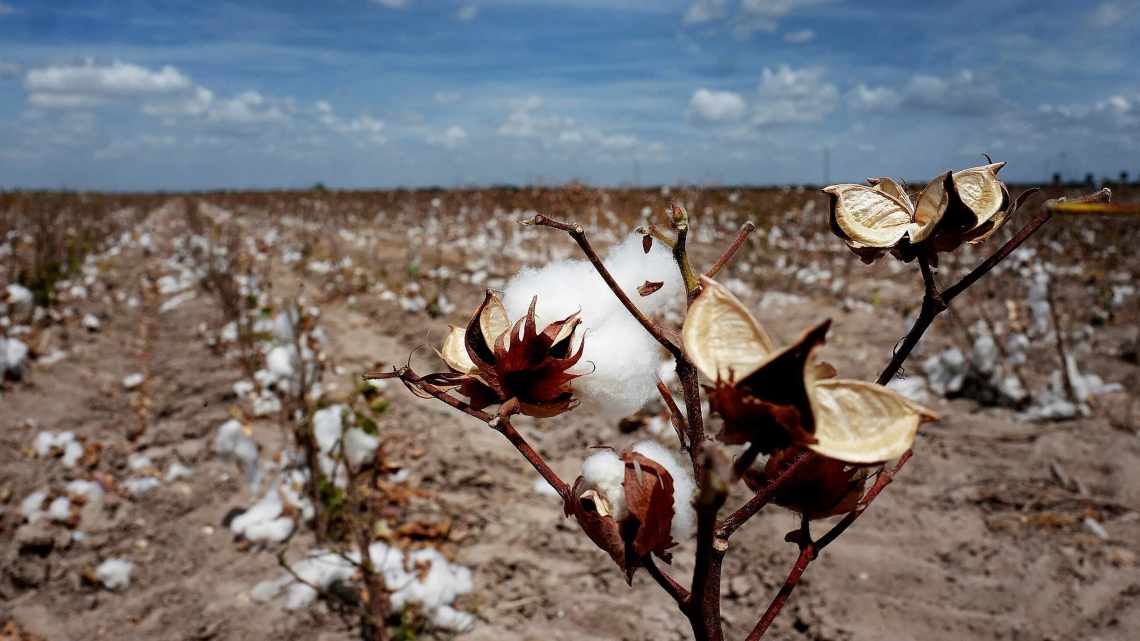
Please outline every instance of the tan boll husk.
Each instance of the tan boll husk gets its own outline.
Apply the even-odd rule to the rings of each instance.
[[[882,462],[897,457],[912,446],[920,423],[936,419],[934,413],[913,403],[884,386],[860,381],[834,378],[834,367],[815,363],[814,351],[823,341],[829,323],[820,323],[784,349],[775,351],[760,324],[728,290],[712,279],[702,278],[703,290],[691,306],[682,333],[685,354],[704,375],[716,382],[709,401],[727,421],[721,439],[731,443],[752,442],[768,453],[797,443],[831,459],[860,464]]]
[[[1005,163],[999,162],[943,174],[930,181],[913,201],[895,180],[885,177],[869,179],[868,185],[842,184],[826,187],[823,191],[831,196],[831,225],[833,232],[847,243],[850,249],[868,263],[893,250],[906,261],[918,253],[932,254],[953,250],[964,242],[981,242],[1002,225],[1012,211],[1008,190],[997,175]]]

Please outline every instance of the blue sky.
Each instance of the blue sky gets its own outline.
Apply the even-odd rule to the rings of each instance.
[[[0,0],[0,186],[153,189],[330,186],[363,187],[582,181],[603,184],[819,182],[828,152],[832,182],[885,174],[918,181],[949,168],[979,164],[983,151],[1008,162],[1008,179],[1040,180],[1059,170],[1070,176],[1140,174],[1140,18],[1140,0],[1089,2],[974,0],[953,3],[835,0],[365,0],[230,2],[52,1]]]

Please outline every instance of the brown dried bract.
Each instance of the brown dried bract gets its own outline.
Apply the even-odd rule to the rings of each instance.
[[[583,345],[581,340],[574,351],[574,333],[580,322],[576,314],[548,325],[539,332],[535,312],[537,297],[533,299],[527,315],[511,326],[501,300],[489,290],[484,300],[465,329],[452,327],[438,353],[453,371],[445,383],[468,398],[472,407],[478,409],[516,399],[522,414],[538,417],[555,416],[577,405],[570,383],[580,375],[567,372],[581,359]]]
[[[652,553],[667,562],[671,561],[670,549],[676,545],[671,535],[671,527],[674,514],[674,492],[673,479],[663,466],[649,458],[634,452],[623,452],[621,458],[625,465],[625,474],[623,483],[625,510],[620,519],[615,518],[612,508],[600,493],[588,487],[580,476],[573,486],[573,499],[566,505],[566,513],[575,517],[589,538],[609,555],[622,569],[629,582],[634,572]]]

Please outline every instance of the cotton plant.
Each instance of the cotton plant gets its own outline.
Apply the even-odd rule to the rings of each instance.
[[[882,177],[866,185],[834,185],[823,190],[832,197],[831,231],[868,262],[890,253],[905,262],[918,261],[924,284],[923,305],[908,334],[875,382],[844,378],[816,354],[831,330],[831,320],[820,319],[789,344],[776,344],[753,311],[717,278],[757,227],[747,222],[717,261],[703,273],[693,268],[687,250],[691,218],[682,206],[672,205],[661,228],[648,224],[602,259],[582,227],[537,214],[523,224],[565,232],[579,246],[586,260],[560,260],[540,268],[527,268],[509,280],[502,295],[489,289],[464,326],[452,328],[437,349],[443,368],[421,376],[409,364],[366,376],[367,380],[399,379],[417,395],[434,398],[488,425],[508,439],[592,542],[612,559],[628,582],[642,570],[674,600],[697,640],[722,640],[721,571],[733,536],[766,506],[775,505],[800,514],[800,525],[784,539],[800,549],[783,585],[747,635],[747,641],[763,638],[811,562],[860,517],[912,457],[921,425],[937,419],[934,412],[888,386],[936,316],[1068,203],[1047,201],[1040,214],[960,282],[941,290],[932,276],[938,254],[990,239],[1024,202],[1028,192],[1014,200],[997,176],[1001,162],[939,176],[913,200],[898,182]],[[624,449],[604,447],[584,458],[577,480],[563,480],[512,423],[519,414],[543,420],[588,408],[604,416],[632,412],[659,393],[680,441],[680,452],[649,441]],[[696,541],[692,577],[683,583],[664,569],[687,541]],[[673,370],[684,394],[679,403],[659,375],[664,366]],[[751,496],[731,512],[721,512],[734,487],[745,487]],[[832,516],[842,517],[820,536],[811,531],[814,522]],[[719,430],[706,429],[703,408],[720,417]],[[1082,199],[1085,204],[1107,200],[1107,191]],[[671,309],[682,322],[670,326]]]

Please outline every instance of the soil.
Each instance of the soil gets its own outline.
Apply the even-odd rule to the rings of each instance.
[[[101,288],[72,306],[101,317],[101,330],[86,332],[74,318],[51,328],[49,339],[68,354],[55,364],[35,363],[22,381],[10,382],[0,396],[0,494],[4,502],[0,533],[0,625],[10,622],[0,638],[85,639],[357,639],[357,622],[321,604],[297,612],[251,599],[253,585],[281,574],[276,550],[237,541],[223,523],[228,513],[255,501],[236,466],[211,452],[212,431],[231,415],[240,367],[208,345],[202,329],[221,325],[217,302],[204,291],[170,311],[158,312],[152,299],[130,309]],[[1131,640],[1140,636],[1140,440],[1130,414],[1115,418],[1114,408],[1134,404],[1140,367],[1119,357],[1133,327],[1125,315],[1091,340],[1080,362],[1109,381],[1124,383],[1126,392],[1100,400],[1089,417],[1054,423],[1025,423],[1011,409],[983,407],[968,399],[930,401],[943,419],[922,429],[913,461],[849,532],[812,564],[770,633],[771,639],[843,640]],[[406,485],[425,492],[413,509],[453,523],[444,551],[474,571],[476,590],[457,604],[480,618],[467,640],[688,639],[692,631],[671,600],[642,572],[629,588],[614,565],[564,517],[557,499],[535,490],[536,475],[500,435],[468,417],[392,385],[385,393],[391,405],[378,421],[381,433],[411,472]],[[905,328],[901,316],[914,305],[915,273],[854,264],[843,291],[782,289],[800,295],[754,309],[776,336],[787,340],[824,316],[836,323],[822,355],[848,377],[874,378]],[[407,359],[419,346],[432,344],[476,307],[482,287],[459,283],[447,289],[457,311],[436,317],[367,295],[329,295],[327,278],[274,264],[274,296],[304,287],[318,299],[332,381],[343,392],[361,372]],[[142,451],[163,470],[175,460],[193,468],[194,474],[139,496],[109,491],[105,509],[82,523],[83,540],[72,540],[61,525],[22,524],[18,504],[36,488],[57,487],[80,472],[34,456],[29,447],[42,430],[72,432],[103,449],[82,475],[119,483],[129,476],[127,456]],[[781,584],[797,550],[782,539],[799,521],[789,512],[770,507],[734,537],[724,572],[726,637],[743,638]],[[591,445],[622,447],[647,435],[625,433],[596,417],[573,413],[540,424],[521,422],[519,427],[562,477],[572,479]],[[178,200],[140,223],[155,243],[150,253],[135,245],[103,262],[99,282],[137,294],[146,275],[163,276],[175,240],[188,234]],[[90,580],[92,568],[109,557],[129,558],[136,569],[126,590],[108,591]],[[371,253],[369,269],[399,275],[413,250],[393,231],[387,252]],[[279,420],[254,421],[254,437],[270,452],[288,442]],[[952,320],[940,319],[916,359],[958,340]],[[305,527],[289,541],[287,556],[295,560],[315,544]],[[686,578],[691,570],[692,543],[679,547],[671,573]],[[721,231],[698,251],[702,261],[714,256],[732,232]],[[132,372],[147,372],[142,391],[124,391],[121,379]],[[1031,369],[1042,377],[1055,368],[1047,347]],[[757,277],[753,306],[775,279]],[[844,304],[874,291],[878,306]],[[568,254],[570,240],[552,236],[547,242]],[[430,353],[419,349],[413,362],[432,368]],[[729,497],[730,507],[748,499],[742,486]],[[1117,268],[1136,272],[1136,260]],[[425,629],[427,638],[451,636]],[[1068,309],[1078,318],[1075,294]]]

